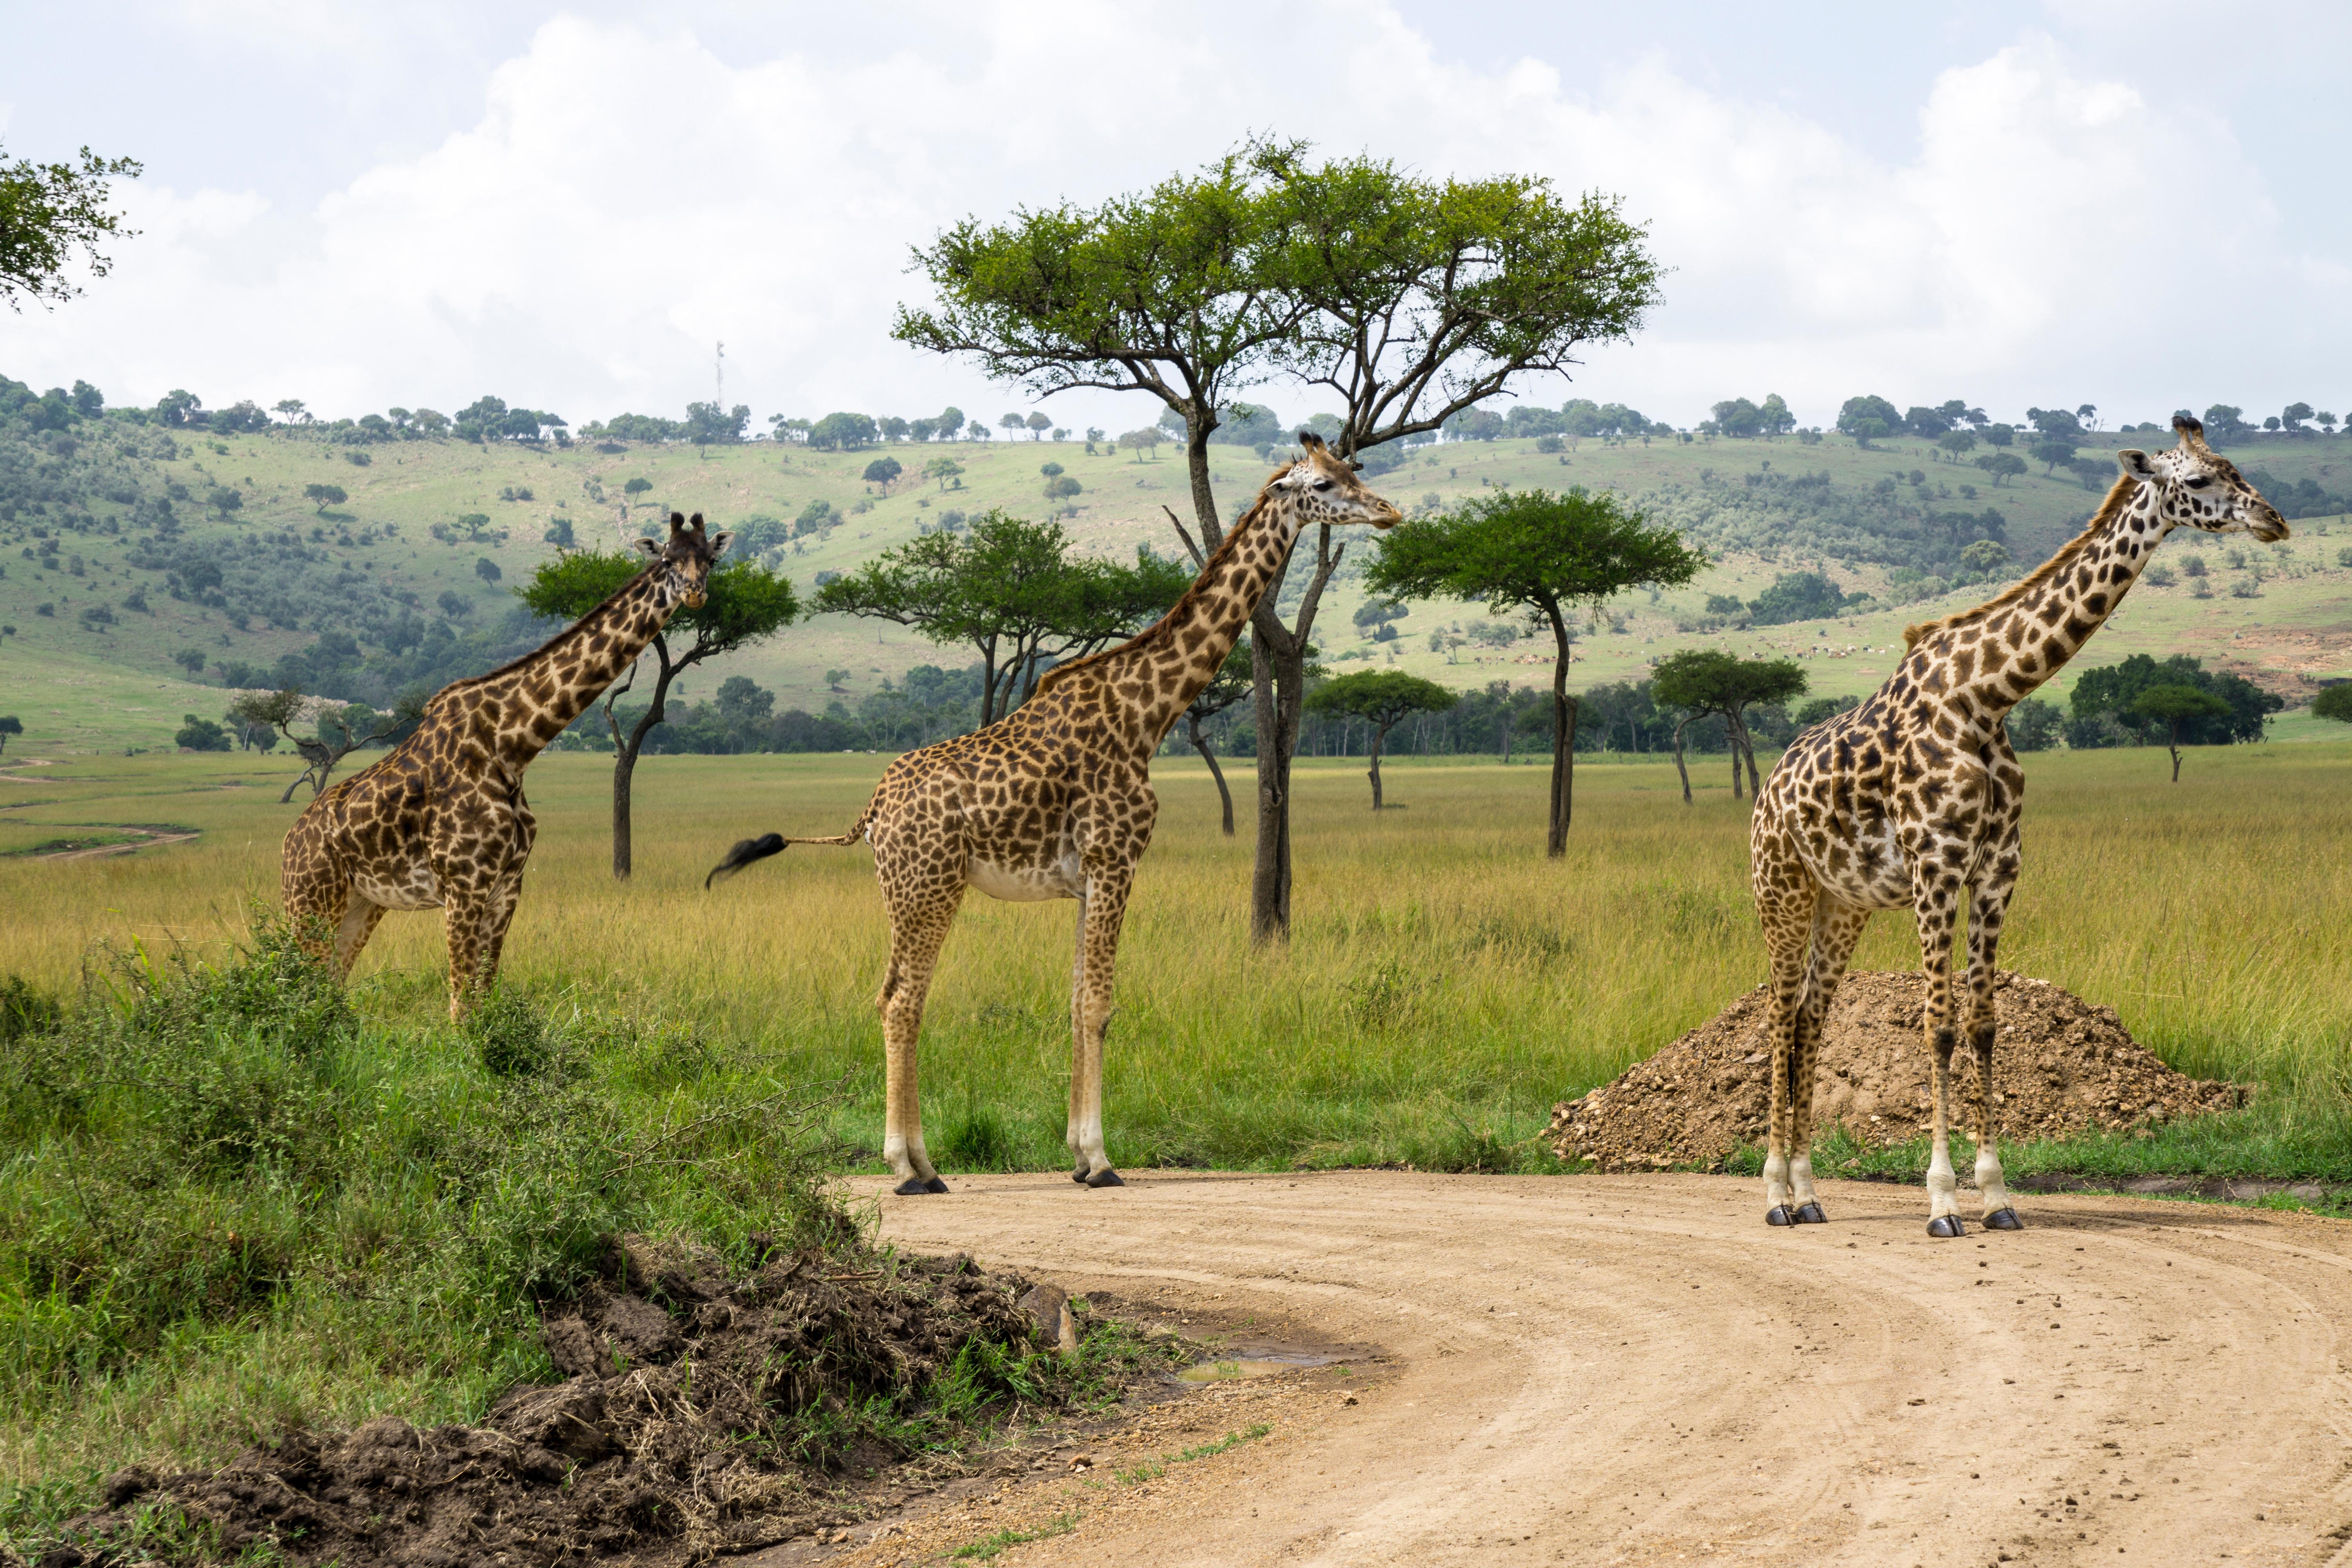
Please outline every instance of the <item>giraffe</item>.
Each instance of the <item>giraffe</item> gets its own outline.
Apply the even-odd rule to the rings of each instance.
[[[1306,455],[1277,468],[1170,613],[1133,640],[1046,672],[1028,703],[990,727],[903,755],[888,767],[863,815],[840,837],[793,839],[774,834],[736,844],[705,885],[793,844],[870,844],[891,927],[890,957],[877,1000],[886,1043],[886,1154],[903,1194],[947,1192],[925,1150],[918,1095],[918,1040],[928,989],[955,913],[968,886],[1002,900],[1075,899],[1079,908],[1072,985],[1072,1066],[1066,1136],[1076,1181],[1094,1189],[1124,1184],[1106,1154],[1101,1110],[1104,1041],[1111,1006],[1117,947],[1133,877],[1157,818],[1149,763],[1166,734],[1223,662],[1307,524],[1394,526],[1401,514],[1314,436],[1299,436]]]
[[[615,594],[533,653],[480,677],[454,682],[429,700],[420,726],[380,760],[313,799],[283,840],[281,880],[285,905],[312,952],[331,956],[339,977],[346,975],[384,912],[442,907],[448,949],[450,1015],[459,1019],[495,975],[535,835],[535,820],[523,795],[522,776],[530,763],[625,671],[679,605],[700,605],[710,567],[732,537],[673,512],[667,541],[635,540],[650,563]],[[320,933],[322,924],[336,928],[331,942]]]
[[[1849,958],[1873,910],[1912,909],[1927,981],[1922,1030],[1932,1061],[1932,1157],[1927,1180],[1931,1237],[1964,1236],[1948,1147],[1950,1058],[1964,1032],[1978,1070],[1972,1116],[1982,1223],[1990,1230],[2021,1229],[1995,1152],[1990,1086],[1996,1026],[1992,998],[1996,945],[2021,863],[2019,832],[2023,778],[2002,722],[2009,710],[2061,669],[2120,604],[2158,545],[2177,526],[2275,542],[2287,536],[2287,523],[2225,459],[2208,447],[2197,420],[2177,416],[2178,447],[2157,457],[2128,448],[2116,454],[2122,473],[2084,530],[2027,577],[1980,606],[1905,630],[1906,653],[1892,677],[1864,705],[1814,725],[1793,740],[1754,805],[1751,826],[1752,888],[1770,960],[1771,1075],[1765,1218],[1772,1226],[1824,1222],[1810,1165],[1814,1064],[1823,1022]],[[1952,985],[1953,931],[1968,898],[1968,1004],[1963,1016]]]

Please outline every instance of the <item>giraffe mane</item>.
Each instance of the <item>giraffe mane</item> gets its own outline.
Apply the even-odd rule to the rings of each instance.
[[[1969,622],[2011,605],[2072,567],[2094,533],[2123,510],[2137,493],[2140,482],[2128,475],[2120,475],[2084,529],[2032,573],[1984,604],[1935,620],[1906,626],[1903,634],[1906,651],[1927,637]]]
[[[1192,583],[1171,608],[1148,628],[1129,640],[1050,669],[1039,678],[1033,696],[1042,696],[1055,684],[1077,672],[1117,657],[1151,647],[1168,639],[1180,615],[1197,605],[1205,595],[1203,587],[1215,569],[1235,552],[1247,525],[1269,504],[1274,484],[1289,473],[1297,459],[1286,462],[1269,478],[1255,503],[1234,523],[1203,563]]]

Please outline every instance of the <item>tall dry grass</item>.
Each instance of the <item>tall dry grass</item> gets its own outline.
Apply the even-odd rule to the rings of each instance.
[[[1695,806],[1683,806],[1670,763],[1586,763],[1567,858],[1542,859],[1543,769],[1404,760],[1390,762],[1393,811],[1370,814],[1360,763],[1309,763],[1299,768],[1295,941],[1280,951],[1252,948],[1245,918],[1251,839],[1218,835],[1214,790],[1195,763],[1160,763],[1160,825],[1139,880],[1122,947],[1106,1093],[1112,1156],[1121,1163],[1286,1164],[1297,1161],[1519,1162],[1553,1101],[1608,1078],[1711,1015],[1764,973],[1746,889],[1745,809],[1710,775]],[[2352,1072],[2352,745],[2203,750],[2171,786],[2159,752],[2068,753],[2030,757],[2025,871],[2004,942],[2003,963],[2116,1006],[2137,1035],[2186,1071],[2256,1082],[2305,1115],[2341,1115]],[[541,837],[506,957],[510,980],[705,1019],[794,1072],[853,1084],[843,1131],[878,1145],[879,1033],[872,1004],[887,934],[866,849],[796,848],[706,894],[701,875],[734,838],[766,830],[833,833],[856,816],[883,763],[881,757],[653,758],[637,773],[636,878],[620,886],[608,872],[607,763],[551,755],[530,777]],[[182,822],[205,829],[198,844],[114,860],[0,863],[0,965],[54,987],[70,983],[93,942],[215,943],[242,930],[250,899],[275,900],[276,838],[292,816],[249,759],[118,759],[58,769],[35,793],[55,803],[0,816],[17,843],[63,822]],[[926,1022],[923,1087],[933,1153],[967,1165],[1044,1164],[1060,1157],[1073,905],[1009,905],[971,894],[950,942]],[[427,913],[388,918],[355,977],[364,1012],[428,1019],[443,1004],[439,921]],[[1856,963],[1898,969],[1916,963],[1907,917],[1876,920]]]

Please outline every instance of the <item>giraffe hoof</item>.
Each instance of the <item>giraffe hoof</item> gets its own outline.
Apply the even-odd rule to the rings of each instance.
[[[1791,1210],[1786,1205],[1778,1205],[1769,1209],[1766,1217],[1768,1226],[1780,1227],[1792,1226],[1797,1222]]]
[[[1070,1174],[1074,1183],[1083,1184],[1087,1184],[1090,1167],[1082,1161],[1076,1167]]]
[[[930,1194],[945,1194],[950,1190],[946,1183],[940,1177],[935,1174],[925,1182],[922,1191]]]
[[[2013,1208],[2002,1208],[1983,1216],[1982,1223],[1988,1230],[2009,1231],[2019,1231],[2025,1227]]]
[[[1090,1188],[1099,1188],[1122,1186],[1126,1184],[1115,1170],[1107,1168],[1084,1177],[1084,1184]]]
[[[936,1192],[944,1192],[946,1187],[934,1177],[928,1180],[919,1176],[911,1176],[894,1188],[894,1193],[898,1195],[921,1195]]]
[[[1927,1234],[1932,1237],[1940,1239],[1962,1237],[1967,1234],[1962,1221],[1958,1215],[1940,1215],[1931,1219],[1927,1227]]]
[[[1818,1203],[1809,1201],[1796,1210],[1792,1217],[1792,1223],[1800,1225],[1826,1224],[1826,1215]]]

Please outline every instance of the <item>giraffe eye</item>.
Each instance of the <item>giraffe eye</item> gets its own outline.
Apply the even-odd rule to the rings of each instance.
[[[2200,489],[2206,488],[2211,482],[2209,476],[2201,475],[2194,475],[2184,480],[2185,487],[2192,489]]]
[[[1312,488],[1318,491],[1328,491],[1333,488],[1333,482],[1326,478],[1316,480]]]

